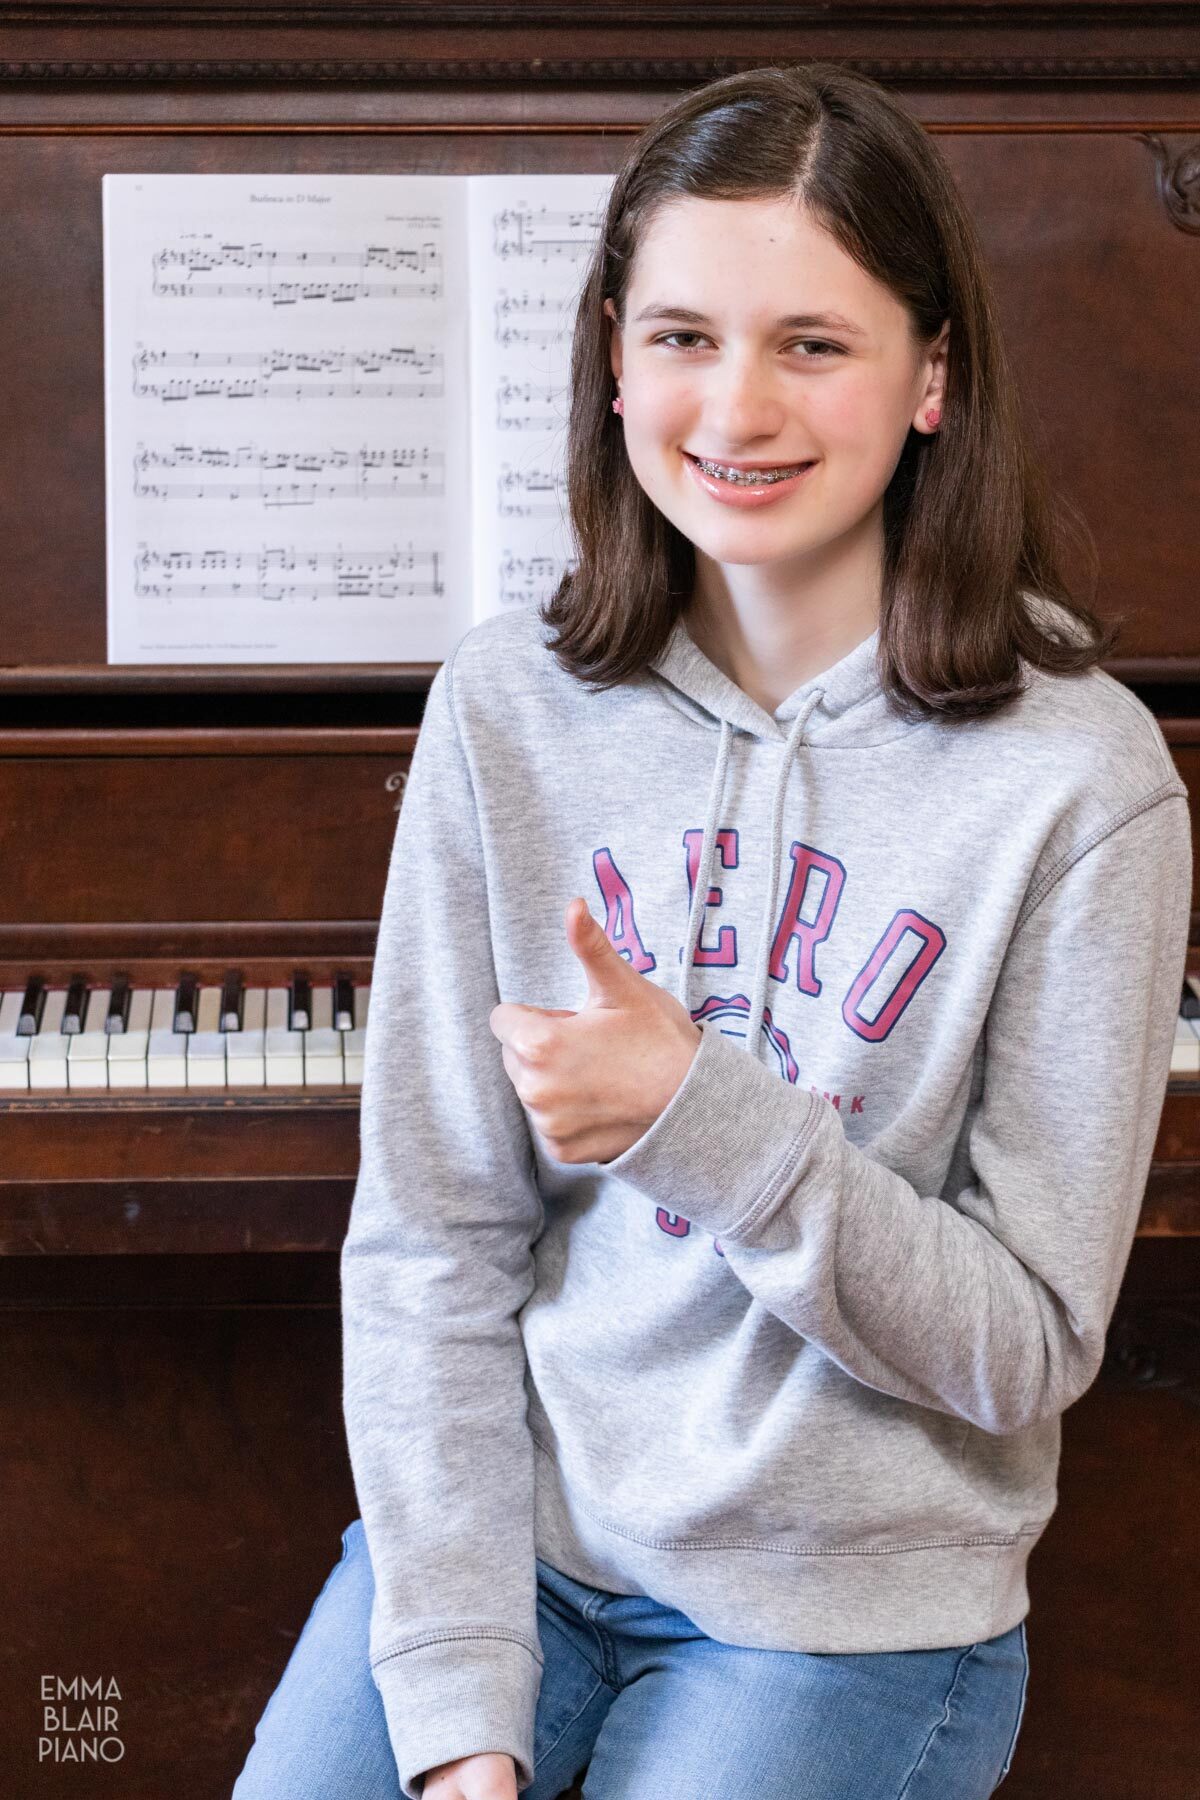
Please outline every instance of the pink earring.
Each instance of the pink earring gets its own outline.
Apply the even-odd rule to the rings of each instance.
[[[926,413],[926,422],[931,428],[936,426],[940,423],[941,414],[939,409],[932,409]]]
[[[623,415],[624,405],[623,399],[619,397],[613,400],[612,405],[612,410],[619,415]]]

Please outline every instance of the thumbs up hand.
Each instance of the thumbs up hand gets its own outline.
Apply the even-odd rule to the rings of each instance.
[[[579,895],[570,901],[564,915],[567,939],[586,976],[587,996],[580,1011],[501,1002],[489,1013],[489,1027],[501,1043],[505,1070],[551,1155],[557,1162],[609,1162],[635,1143],[663,1111],[683,1081],[701,1040],[701,1031],[675,996],[640,975],[616,950]]]

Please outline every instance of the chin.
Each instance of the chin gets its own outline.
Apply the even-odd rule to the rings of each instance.
[[[696,548],[717,561],[748,564],[772,562],[807,553],[814,546],[796,533],[793,519],[790,531],[766,520],[758,511],[732,514],[723,527],[714,529],[711,520],[700,526],[684,518],[671,520]]]

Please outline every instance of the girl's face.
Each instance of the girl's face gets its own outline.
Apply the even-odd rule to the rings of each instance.
[[[624,403],[624,437],[633,472],[653,503],[698,549],[719,564],[755,564],[771,588],[855,545],[861,552],[865,532],[882,547],[882,499],[911,427],[926,432],[925,410],[941,405],[948,323],[927,353],[914,345],[905,309],[792,200],[716,200],[690,198],[669,202],[651,221],[635,259],[622,332],[610,299],[611,363]],[[815,466],[764,505],[741,508],[710,495],[689,466],[689,455],[718,462],[787,467],[811,461]]]

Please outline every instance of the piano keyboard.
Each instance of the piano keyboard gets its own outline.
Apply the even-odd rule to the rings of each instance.
[[[1170,1070],[1172,1076],[1200,1076],[1200,976],[1186,975],[1183,984],[1180,1011],[1177,1021]]]
[[[324,986],[297,974],[287,986],[245,987],[235,973],[218,986],[206,986],[186,974],[174,988],[141,988],[117,977],[110,986],[91,986],[81,977],[62,987],[31,978],[23,989],[0,991],[0,1092],[37,1090],[242,1089],[360,1086],[370,989],[343,976]]]
[[[343,977],[326,986],[296,975],[288,986],[246,987],[232,974],[219,986],[202,985],[187,975],[173,988],[137,988],[124,981],[91,988],[82,977],[63,987],[31,979],[22,990],[0,990],[0,1091],[307,1088],[360,1087],[370,987]],[[1200,976],[1185,976],[1170,1065],[1171,1077],[1200,1079]]]

